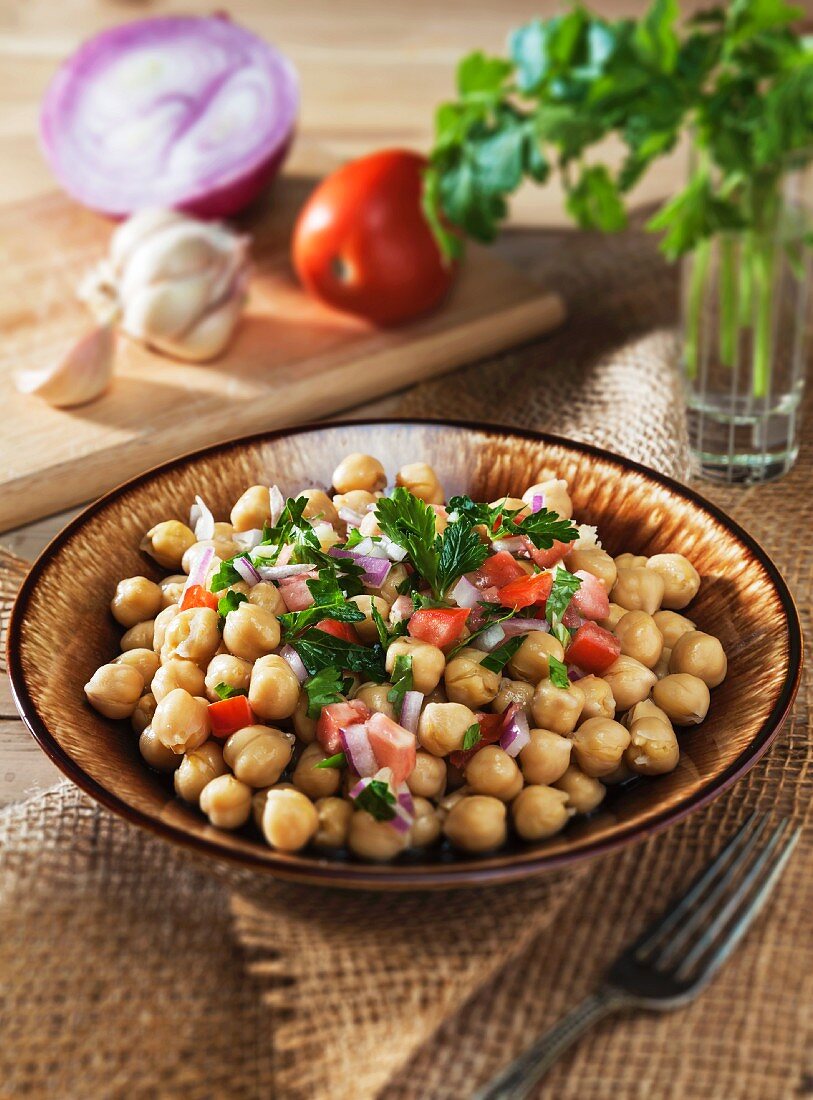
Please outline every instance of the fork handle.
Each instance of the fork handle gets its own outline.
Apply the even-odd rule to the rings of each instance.
[[[589,996],[569,1012],[555,1025],[529,1046],[500,1073],[475,1094],[474,1100],[525,1100],[531,1090],[564,1052],[586,1031],[603,1018],[627,1005],[626,999],[616,989],[604,988]]]

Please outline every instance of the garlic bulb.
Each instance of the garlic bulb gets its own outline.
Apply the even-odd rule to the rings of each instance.
[[[39,396],[52,405],[58,407],[72,407],[87,403],[99,396],[108,388],[112,377],[115,337],[110,324],[104,324],[88,332],[59,360],[49,367],[18,372],[15,376],[15,383],[20,392]]]
[[[80,287],[80,295],[100,318],[108,318],[114,310],[124,332],[165,353],[185,360],[200,361],[214,358],[225,349],[245,303],[248,274],[248,238],[237,235],[223,225],[201,221],[170,210],[149,209],[138,212],[116,229],[111,239],[109,256]]]

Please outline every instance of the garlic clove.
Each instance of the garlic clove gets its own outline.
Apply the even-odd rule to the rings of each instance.
[[[161,339],[151,338],[150,343],[163,353],[192,362],[204,362],[215,358],[224,351],[230,340],[244,305],[244,295],[240,293],[231,296],[220,305],[206,313],[194,326],[177,339]]]
[[[192,326],[211,304],[211,292],[212,272],[207,268],[202,273],[179,280],[166,281],[144,287],[123,300],[122,329],[132,336],[152,344],[161,339],[171,339],[179,336]]]
[[[186,220],[185,216],[174,210],[163,208],[147,208],[140,210],[118,226],[111,238],[109,256],[112,267],[116,273],[121,272],[136,249],[155,233],[172,224]]]
[[[15,383],[20,392],[37,396],[56,407],[67,408],[84,404],[100,396],[109,386],[113,372],[115,339],[112,327],[106,323],[85,334],[63,357],[51,366],[41,369],[21,371],[15,375]]]
[[[185,278],[232,255],[238,250],[235,246],[241,239],[217,227],[191,222],[179,222],[160,229],[137,247],[127,262],[120,281],[120,293],[123,298],[149,284],[163,280]]]

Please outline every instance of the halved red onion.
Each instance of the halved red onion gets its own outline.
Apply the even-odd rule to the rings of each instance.
[[[460,608],[473,608],[483,597],[482,593],[464,576],[462,576],[451,591],[450,596]]]
[[[307,564],[264,565],[255,559],[255,564],[256,570],[262,579],[268,581],[279,581],[312,572],[313,568],[311,565]]]
[[[329,555],[336,558],[345,558],[353,560],[363,569],[361,580],[366,584],[372,587],[380,587],[386,579],[392,567],[392,563],[386,558],[374,557],[358,553],[356,549],[348,550],[332,547],[329,551]]]
[[[504,731],[499,742],[500,746],[509,756],[516,757],[530,741],[530,730],[527,716],[522,708],[515,704],[516,708],[505,723]]]
[[[133,21],[108,29],[83,44],[59,69],[46,92],[40,119],[41,142],[52,169],[66,191],[82,204],[117,218],[147,207],[167,207],[204,217],[226,217],[244,208],[274,176],[284,160],[292,138],[299,98],[297,76],[290,62],[273,47],[225,17],[172,16]]]
[[[200,496],[196,494],[195,501],[190,510],[190,524],[198,541],[213,539],[215,528],[215,520],[212,513]]]
[[[277,485],[272,485],[269,489],[270,511],[269,521],[272,527],[276,525],[284,508],[285,500]]]
[[[251,562],[247,556],[232,559],[232,564],[235,569],[240,575],[244,582],[251,587],[259,583],[262,579],[261,575]]]
[[[550,626],[547,621],[533,618],[513,618],[504,621],[500,624],[507,639],[508,638],[534,631],[550,633]]]
[[[491,546],[495,552],[504,551],[511,553],[515,553],[523,549],[524,545],[522,537],[518,536],[492,540]]]
[[[531,513],[537,513],[545,507],[545,494],[533,494],[532,500]]]
[[[352,769],[361,777],[372,777],[378,769],[378,765],[371,747],[366,725],[362,723],[356,723],[340,729],[340,736],[343,750]]]
[[[295,674],[300,684],[304,683],[308,678],[309,674],[299,655],[293,647],[285,643],[276,650],[277,655],[283,658]]]
[[[194,556],[193,560],[187,580],[183,588],[179,604],[183,602],[183,597],[186,593],[188,589],[194,585],[200,585],[205,587],[209,569],[215,556],[213,548],[207,546]]]
[[[496,623],[491,626],[475,639],[473,643],[474,648],[484,652],[490,652],[499,646],[504,640],[506,635],[502,624]]]
[[[424,697],[421,692],[411,690],[404,693],[399,720],[400,725],[410,733],[416,734]]]
[[[347,507],[341,507],[338,511],[338,517],[350,527],[359,527],[364,517],[359,513]]]

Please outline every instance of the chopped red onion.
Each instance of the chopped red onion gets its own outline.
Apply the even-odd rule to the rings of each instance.
[[[399,720],[399,724],[410,733],[415,734],[417,733],[419,719],[424,696],[421,692],[411,690],[404,693]]]
[[[460,608],[473,608],[483,597],[480,591],[464,576],[462,576],[452,590],[450,594],[452,598]]]
[[[407,595],[399,595],[393,603],[390,609],[390,622],[393,624],[409,619],[414,612],[414,604],[412,598]]]
[[[499,743],[501,748],[511,757],[516,757],[530,741],[530,733],[528,719],[523,709],[518,704],[513,704],[514,710],[510,717],[506,720],[504,730]]]
[[[524,543],[522,537],[518,536],[501,539],[492,540],[491,546],[495,552],[503,551],[507,551],[511,553],[515,553],[523,549]]]
[[[233,559],[232,564],[241,577],[250,587],[260,583],[261,579],[260,574],[250,561],[248,557],[245,556]]]
[[[380,540],[380,544],[384,549],[388,558],[393,561],[399,563],[403,561],[407,556],[408,552],[404,547],[390,539],[389,537],[384,535]]]
[[[572,682],[576,682],[589,674],[577,666],[573,665],[568,667],[568,679]]]
[[[545,507],[545,494],[533,494],[532,500],[531,513],[537,513]]]
[[[504,629],[502,624],[496,623],[491,626],[475,639],[473,643],[474,648],[486,652],[490,652],[502,643],[506,636]]]
[[[205,586],[208,572],[215,555],[213,547],[204,547],[199,554],[194,556],[192,565],[179,602],[180,604],[187,590],[194,585],[198,585]]]
[[[347,507],[341,507],[338,511],[338,517],[350,527],[359,527],[364,517],[359,513]]]
[[[241,532],[234,532],[232,536],[233,540],[237,545],[246,550],[252,550],[262,542],[263,533],[261,529],[256,528]]]
[[[366,556],[384,559],[388,557],[386,549],[381,541],[376,541],[368,535],[353,547],[353,552]]]
[[[352,769],[361,777],[372,777],[378,770],[378,765],[371,747],[365,723],[356,723],[340,729],[341,743],[347,759]],[[354,788],[354,792],[363,790],[365,785],[361,783]],[[351,792],[351,797],[358,796]]]
[[[215,530],[215,521],[212,513],[200,496],[196,495],[195,502],[190,510],[190,524],[198,541],[208,540],[213,538]]]
[[[293,647],[287,644],[280,647],[277,652],[289,665],[297,677],[300,684],[304,683],[308,678],[309,674],[299,655]]]
[[[412,794],[405,780],[398,786],[397,793],[397,800],[404,808],[404,809],[414,817],[415,813],[415,806]]]
[[[268,581],[278,581],[312,572],[313,567],[307,563],[299,564],[290,564],[267,566],[255,560],[256,569],[261,579]]]
[[[340,558],[347,558],[355,561],[364,571],[361,576],[361,580],[366,584],[372,587],[380,587],[385,581],[392,567],[391,562],[386,558],[375,557],[359,553],[357,549],[349,550],[332,547],[329,551],[330,556]]]
[[[286,565],[289,563],[294,551],[294,544],[286,544],[281,549],[277,557],[277,565],[281,566]]]
[[[513,618],[504,621],[500,624],[507,638],[535,631],[550,633],[550,626],[546,620],[530,618]]]
[[[270,523],[272,527],[276,525],[284,508],[285,502],[283,495],[276,484],[269,487],[270,517],[269,515]]]

